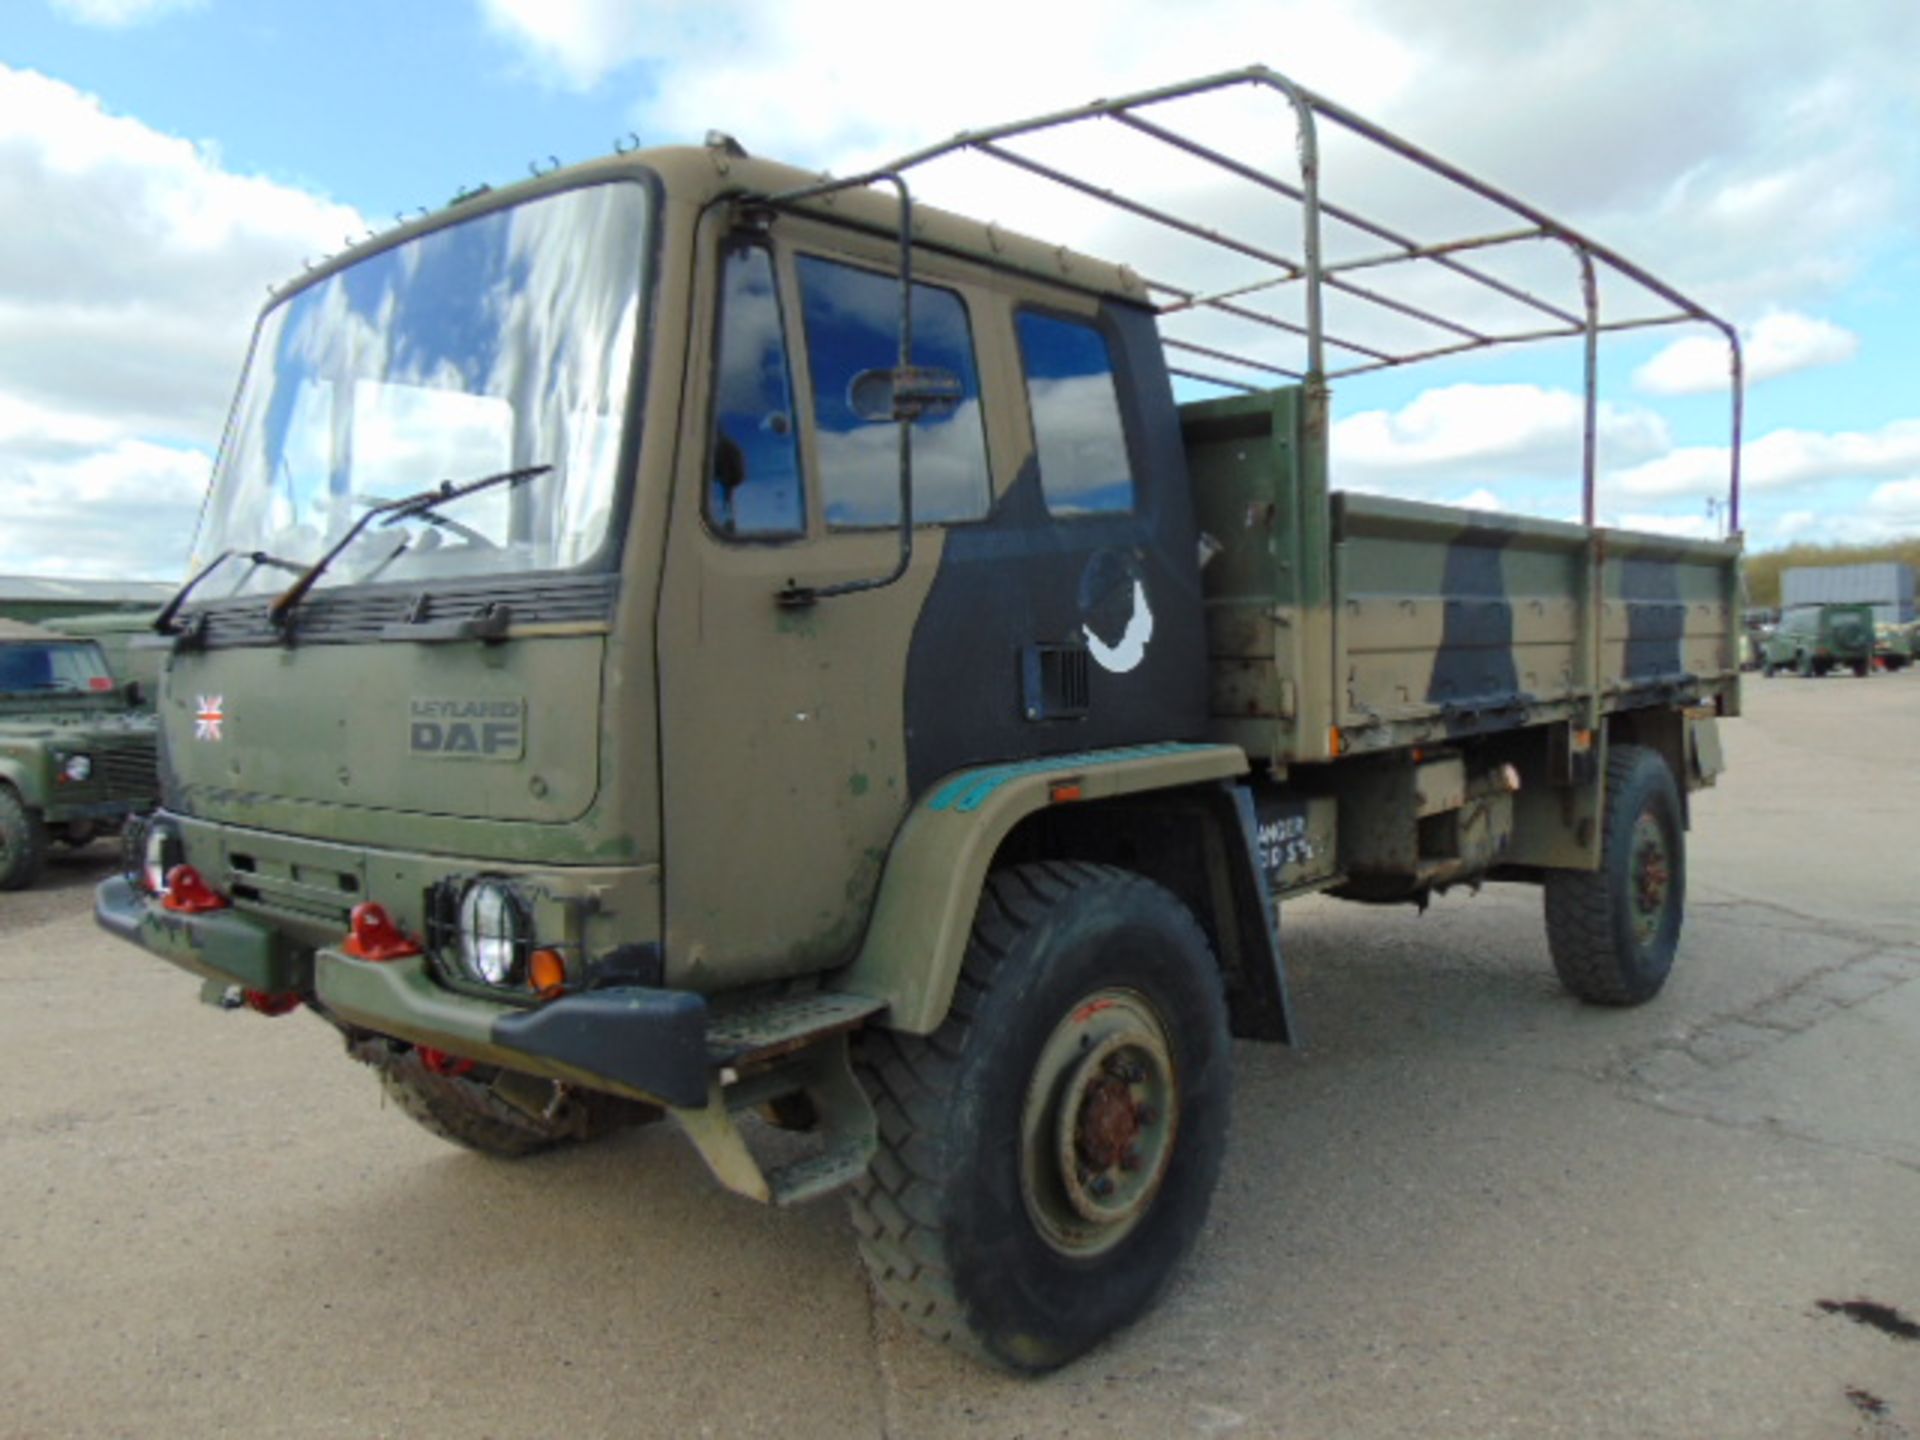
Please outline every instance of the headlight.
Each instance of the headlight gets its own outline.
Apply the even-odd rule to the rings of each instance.
[[[68,781],[79,783],[87,781],[92,773],[93,765],[90,756],[82,754],[68,756],[61,767],[61,772]]]
[[[461,968],[471,977],[491,986],[514,984],[521,979],[532,930],[524,905],[508,886],[497,882],[481,880],[471,883],[461,898],[458,915],[458,957]]]

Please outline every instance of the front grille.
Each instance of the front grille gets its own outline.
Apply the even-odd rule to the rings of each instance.
[[[158,784],[155,740],[151,737],[134,737],[116,741],[111,748],[96,750],[93,755],[97,775],[103,785],[107,799],[122,801],[151,802],[158,799]]]

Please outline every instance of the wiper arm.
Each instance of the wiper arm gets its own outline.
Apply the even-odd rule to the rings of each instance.
[[[517,484],[551,471],[551,463],[502,471],[461,484],[449,480],[414,495],[374,505],[361,514],[335,544],[310,566],[269,606],[268,619],[277,626],[284,626],[288,617],[334,560],[350,546],[375,518],[388,514],[396,521],[431,509],[437,505],[499,484]]]
[[[230,548],[223,551],[184,583],[155,617],[151,629],[160,634],[172,633],[172,622],[185,601],[198,585],[227,560],[238,554],[245,554],[251,562],[250,569],[266,565],[300,575],[305,567],[295,562],[286,560],[261,550],[245,552]]]

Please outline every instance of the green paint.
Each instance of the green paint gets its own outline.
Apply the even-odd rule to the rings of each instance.
[[[869,778],[863,773],[856,772],[849,778],[849,792],[856,797],[864,796],[870,788]]]

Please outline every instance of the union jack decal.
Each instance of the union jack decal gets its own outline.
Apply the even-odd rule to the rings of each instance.
[[[202,696],[198,697],[195,719],[195,739],[202,741],[223,741],[224,711],[223,707],[224,697],[217,695],[212,697]]]

